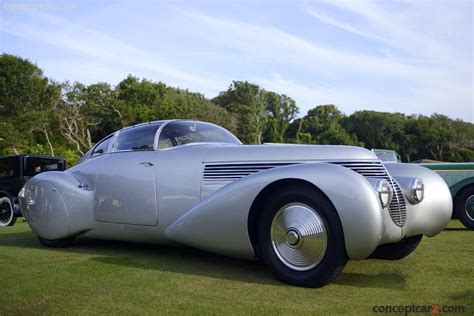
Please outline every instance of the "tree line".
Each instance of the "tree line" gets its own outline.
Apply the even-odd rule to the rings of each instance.
[[[397,150],[406,162],[422,159],[430,159],[442,161],[474,161],[474,124],[460,120],[454,120],[440,114],[429,116],[361,110],[347,116],[334,105],[318,105],[301,117],[295,101],[289,96],[266,90],[258,85],[244,81],[233,81],[227,90],[220,92],[214,99],[208,99],[202,94],[168,86],[164,83],[141,79],[130,75],[115,86],[101,82],[88,85],[77,82],[57,82],[46,77],[38,66],[26,59],[8,54],[1,54],[0,62],[0,155],[27,153],[65,156],[70,166],[95,143],[109,134],[123,127],[147,121],[175,118],[196,119],[215,123],[228,129],[246,144],[257,144],[266,142],[284,143],[350,145]]]

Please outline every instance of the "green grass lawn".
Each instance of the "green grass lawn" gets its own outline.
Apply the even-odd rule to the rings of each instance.
[[[16,226],[0,229],[0,315],[17,314],[95,314],[103,313],[141,314],[169,313],[178,314],[301,314],[321,315],[341,313],[354,315],[363,314],[373,314],[373,305],[464,305],[466,314],[473,315],[474,279],[474,233],[463,228],[458,221],[452,221],[444,232],[433,238],[424,238],[418,248],[411,256],[399,261],[383,261],[377,260],[351,261],[334,283],[319,289],[309,289],[286,285],[276,280],[262,263],[237,260],[210,254],[193,249],[150,246],[127,243],[79,239],[75,247],[56,250],[43,248],[25,223],[20,221]]]

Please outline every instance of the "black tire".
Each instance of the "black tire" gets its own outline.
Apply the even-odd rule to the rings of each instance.
[[[347,257],[342,226],[335,208],[325,195],[316,189],[309,186],[301,186],[283,187],[271,193],[271,197],[267,199],[258,220],[258,230],[257,232],[259,252],[264,261],[276,277],[282,281],[291,284],[306,287],[320,287],[329,283],[342,271],[347,262]],[[290,267],[286,264],[280,258],[275,249],[272,242],[271,230],[273,219],[282,207],[292,203],[300,203],[311,207],[319,216],[322,220],[326,229],[327,239],[324,255],[317,265],[307,270],[302,271]]]
[[[16,221],[16,217],[14,211],[14,205],[12,201],[9,197],[5,196],[1,196],[3,197],[0,197],[0,227],[5,227],[14,225]]]
[[[454,203],[454,209],[455,217],[459,219],[464,226],[470,230],[474,230],[474,207],[472,203],[474,203],[474,186],[470,186],[461,190],[456,196]]]
[[[370,257],[374,259],[391,260],[399,260],[406,257],[410,254],[415,250],[422,239],[423,235],[417,235],[405,238],[399,242],[381,245],[377,247]]]
[[[50,240],[42,238],[38,236],[38,238],[40,242],[44,247],[51,248],[64,248],[73,246],[74,242],[74,237],[67,238],[54,240]]]

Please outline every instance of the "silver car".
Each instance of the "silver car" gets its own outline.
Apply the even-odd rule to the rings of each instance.
[[[348,259],[357,260],[371,258],[395,260],[405,257],[415,249],[423,235],[430,237],[440,233],[451,218],[452,202],[447,184],[433,171],[410,164],[382,164],[375,154],[363,148],[346,146],[288,145],[278,144],[244,145],[228,131],[214,124],[185,120],[171,120],[147,123],[125,128],[105,138],[89,151],[77,165],[63,172],[42,173],[29,180],[19,194],[21,210],[30,226],[43,245],[49,247],[68,247],[77,236],[145,243],[187,245],[223,255],[248,259],[261,258],[281,281],[302,286],[318,287],[328,283],[343,269]]]

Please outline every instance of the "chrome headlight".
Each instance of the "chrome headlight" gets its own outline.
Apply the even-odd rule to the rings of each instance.
[[[25,198],[25,187],[23,186],[18,194],[18,197],[23,198]]]
[[[33,205],[36,203],[37,191],[36,185],[32,184],[25,188],[24,194],[28,205]]]
[[[423,181],[419,178],[415,178],[411,181],[410,188],[410,199],[416,204],[420,203],[423,200],[424,196],[424,186]]]
[[[381,180],[377,180],[375,187],[377,192],[378,192],[379,198],[383,208],[385,208],[389,205],[392,200],[393,196],[393,191],[388,181],[384,179],[379,179]]]

